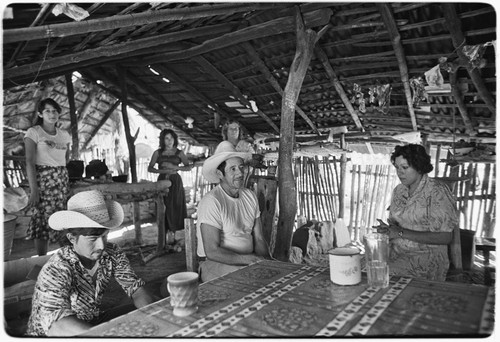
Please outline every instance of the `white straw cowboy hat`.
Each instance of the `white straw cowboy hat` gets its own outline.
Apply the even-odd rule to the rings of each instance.
[[[252,154],[244,152],[237,152],[232,144],[228,141],[222,141],[217,147],[213,155],[204,161],[202,172],[203,176],[211,183],[219,183],[220,181],[216,171],[218,166],[223,162],[231,158],[237,157],[241,158],[246,161],[252,158]]]
[[[118,202],[111,200],[106,201],[103,194],[97,190],[90,190],[77,193],[68,200],[67,206],[68,210],[64,210],[56,212],[50,216],[48,222],[51,228],[55,230],[60,230],[74,228],[105,228],[110,229],[119,227],[123,221],[124,217],[123,207]]]

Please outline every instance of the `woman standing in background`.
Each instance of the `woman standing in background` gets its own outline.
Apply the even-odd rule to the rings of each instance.
[[[187,216],[185,193],[181,176],[176,172],[180,170],[185,171],[189,171],[192,167],[183,151],[177,148],[178,144],[178,136],[173,130],[165,129],[160,132],[159,143],[159,149],[154,152],[150,161],[148,168],[148,172],[155,173],[159,173],[158,180],[163,180],[167,179],[172,182],[165,200],[166,211],[165,212],[165,222],[166,230],[173,232],[184,229],[184,220]],[[155,164],[159,165],[155,169]],[[182,168],[179,164],[183,164]]]
[[[69,192],[69,179],[66,166],[69,159],[71,136],[66,132],[56,127],[61,113],[61,108],[55,100],[48,98],[41,101],[38,106],[38,117],[34,126],[28,129],[24,139],[26,154],[27,175],[30,188],[29,204],[33,210],[27,233],[27,239],[34,240],[36,250],[38,255],[46,255],[50,241],[54,242],[58,240],[59,236],[58,232],[50,228],[48,224],[48,218],[57,211],[66,209],[67,199]]]

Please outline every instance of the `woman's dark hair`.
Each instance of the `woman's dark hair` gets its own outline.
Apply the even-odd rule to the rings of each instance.
[[[109,231],[109,229],[103,228],[72,228],[70,229],[65,229],[62,233],[60,238],[59,241],[60,246],[71,245],[73,245],[72,244],[67,237],[67,233],[71,233],[72,234],[78,238],[78,236],[99,236]]]
[[[51,98],[46,98],[39,102],[37,109],[38,113],[42,114],[44,109],[46,105],[50,105],[54,107],[57,111],[60,114],[62,110],[58,103],[54,100]],[[34,125],[42,125],[43,123],[43,118],[37,115],[37,120],[36,120]]]
[[[164,129],[160,132],[159,141],[159,147],[161,151],[165,150],[165,137],[168,133],[169,134],[173,137],[174,141],[174,145],[172,146],[177,147],[178,145],[178,137],[176,133],[172,130],[170,129]]]
[[[391,155],[391,163],[394,165],[396,158],[400,156],[407,160],[408,164],[413,168],[420,174],[427,174],[433,170],[433,166],[431,163],[431,158],[422,145],[414,144],[409,144],[402,146],[396,146],[394,151]]]
[[[221,131],[223,139],[223,140],[227,140],[228,138],[227,132],[228,130],[229,125],[234,123],[238,124],[239,130],[239,134],[238,138],[241,139],[242,137],[242,133],[241,126],[238,121],[232,120],[225,122],[223,126],[222,127]]]

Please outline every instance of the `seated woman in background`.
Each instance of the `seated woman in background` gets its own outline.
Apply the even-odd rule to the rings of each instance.
[[[449,267],[448,245],[451,241],[453,229],[458,226],[458,212],[455,204],[456,200],[446,184],[427,175],[433,168],[430,157],[423,146],[415,144],[403,146],[397,146],[391,156],[391,162],[396,168],[398,177],[401,182],[393,191],[390,207],[389,225],[379,220],[381,226],[376,226],[380,232],[388,233],[390,241],[390,255],[389,268],[391,274],[434,280],[444,281]]]
[[[188,171],[193,167],[189,165],[189,161],[183,151],[177,148],[178,144],[178,136],[173,130],[165,129],[160,132],[159,143],[159,149],[154,152],[150,161],[148,168],[148,172],[155,173],[159,173],[158,180],[163,180],[167,179],[172,182],[167,196],[165,196],[165,204],[166,208],[165,215],[165,222],[166,230],[172,232],[184,229],[184,220],[187,216],[185,193],[181,176],[176,172],[180,170]],[[159,165],[155,169],[155,164]],[[182,162],[183,166],[179,166]]]

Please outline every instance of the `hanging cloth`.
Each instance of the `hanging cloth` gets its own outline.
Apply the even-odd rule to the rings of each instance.
[[[434,67],[426,72],[425,72],[424,76],[425,74],[426,81],[429,86],[437,87],[441,87],[444,83],[444,79],[440,71],[440,66],[439,64]]]

